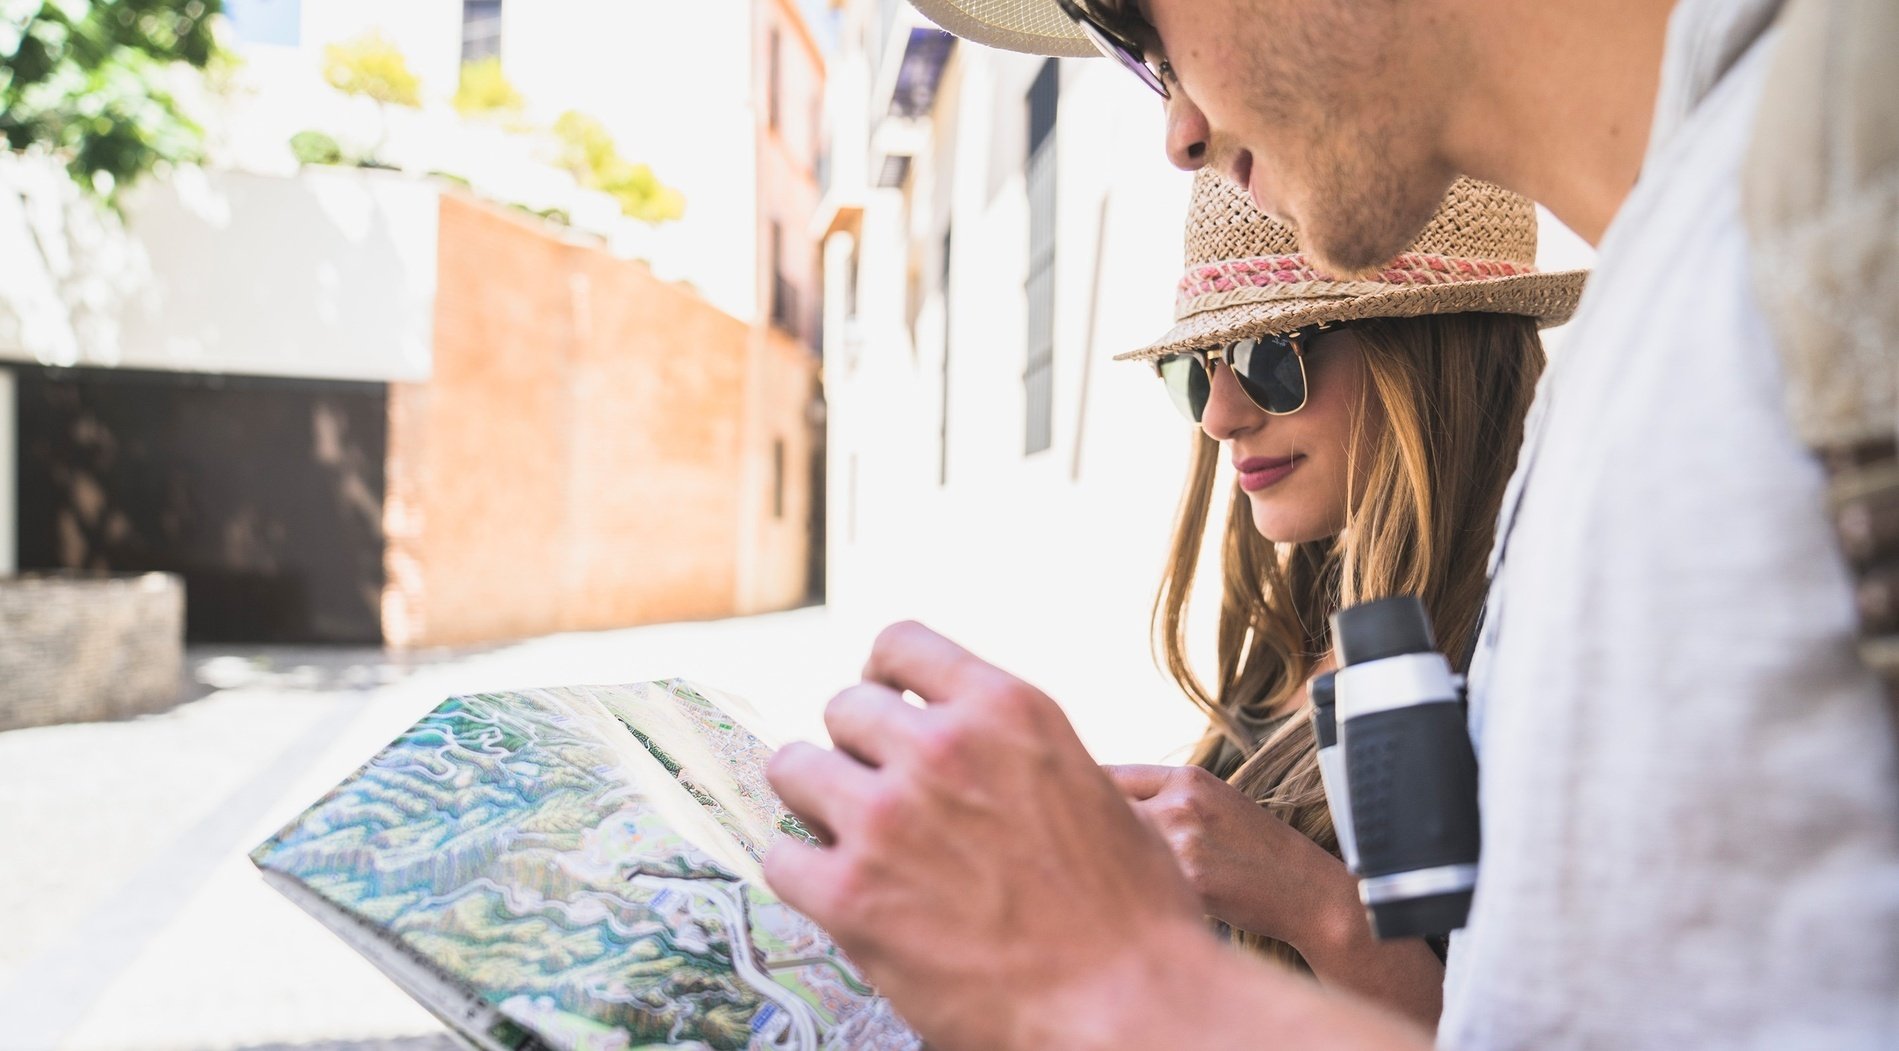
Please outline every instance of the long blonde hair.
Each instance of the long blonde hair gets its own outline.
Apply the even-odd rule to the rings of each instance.
[[[1484,600],[1486,561],[1502,496],[1516,458],[1524,417],[1545,357],[1534,320],[1507,315],[1457,314],[1356,323],[1369,383],[1356,418],[1362,427],[1349,456],[1357,485],[1344,531],[1332,539],[1276,545],[1257,533],[1246,498],[1233,497],[1222,534],[1215,681],[1206,684],[1190,669],[1186,615],[1213,502],[1220,445],[1199,431],[1152,622],[1156,649],[1168,672],[1211,722],[1190,761],[1226,779],[1281,819],[1336,855],[1338,848],[1318,771],[1313,733],[1304,709],[1304,684],[1331,650],[1328,616],[1342,606],[1397,594],[1417,594],[1431,613],[1442,650],[1461,666],[1472,641]],[[1306,964],[1289,945],[1264,936],[1235,931],[1237,941],[1302,969]],[[1385,425],[1369,445],[1363,438],[1372,398],[1383,410]]]

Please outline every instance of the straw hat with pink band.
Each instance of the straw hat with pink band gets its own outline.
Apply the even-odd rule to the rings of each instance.
[[[1186,270],[1177,288],[1174,327],[1148,346],[1118,356],[1116,360],[1155,360],[1181,351],[1290,332],[1316,325],[1371,318],[1478,312],[1529,316],[1545,327],[1565,322],[1575,310],[1587,272],[1540,273],[1535,266],[1537,217],[1531,201],[1493,185],[1464,177],[1453,184],[1430,223],[1408,250],[1369,277],[1342,280],[1318,270],[1300,251],[1294,229],[1259,213],[1245,191],[1209,169],[1196,175],[1186,232]]]

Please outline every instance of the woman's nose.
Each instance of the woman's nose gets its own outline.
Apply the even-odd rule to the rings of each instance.
[[[1183,171],[1195,172],[1207,163],[1207,146],[1211,131],[1206,118],[1176,83],[1167,100],[1166,152],[1171,163]]]
[[[1223,363],[1213,363],[1208,401],[1202,412],[1201,427],[1207,435],[1217,441],[1227,441],[1256,430],[1266,422],[1268,416],[1254,404],[1241,389],[1230,368]]]

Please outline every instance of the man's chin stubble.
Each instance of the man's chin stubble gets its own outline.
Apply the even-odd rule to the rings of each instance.
[[[1301,248],[1321,271],[1343,279],[1371,278],[1412,245],[1429,222],[1442,198],[1440,194],[1425,205],[1408,204],[1397,194],[1342,194],[1314,204],[1310,221],[1300,227]]]

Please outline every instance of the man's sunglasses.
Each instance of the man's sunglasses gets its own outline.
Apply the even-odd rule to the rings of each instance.
[[[1260,410],[1275,417],[1293,414],[1305,407],[1309,396],[1304,356],[1315,334],[1339,327],[1335,322],[1308,326],[1287,334],[1263,336],[1169,354],[1153,363],[1177,408],[1193,423],[1201,422],[1212,391],[1212,369],[1215,362],[1225,362],[1244,395]]]
[[[1116,20],[1106,17],[1094,10],[1091,0],[1056,0],[1058,5],[1076,24],[1104,56],[1115,60],[1129,70],[1163,98],[1170,97],[1163,73],[1164,62],[1150,64],[1146,56],[1146,50],[1140,42],[1115,24]]]

